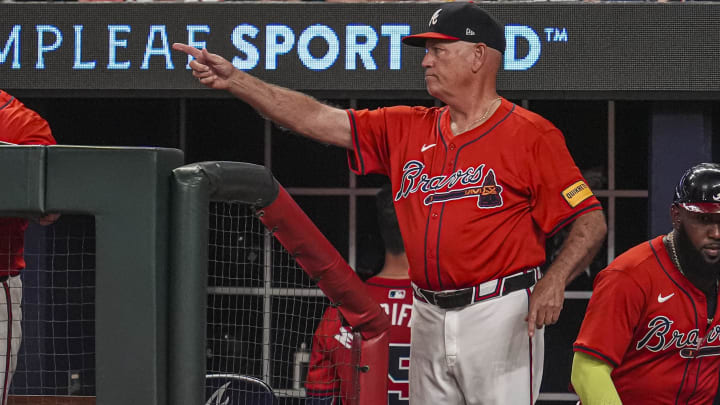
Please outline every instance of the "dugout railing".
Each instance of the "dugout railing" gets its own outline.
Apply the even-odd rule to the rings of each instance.
[[[379,307],[370,301],[362,283],[337,252],[265,168],[244,163],[214,162],[183,166],[184,153],[178,149],[75,146],[0,146],[1,189],[0,216],[37,217],[45,213],[62,213],[63,218],[88,217],[92,252],[79,252],[93,257],[86,271],[92,273],[90,285],[60,285],[59,289],[82,288],[89,291],[92,319],[83,319],[94,330],[82,340],[90,346],[77,349],[93,361],[86,372],[92,374],[92,382],[78,400],[106,405],[174,405],[206,403],[207,319],[209,208],[213,200],[240,205],[268,227],[261,235],[268,247],[277,241],[287,248],[287,259],[303,267],[311,279],[318,281],[308,295],[335,304],[359,338],[353,340],[356,387],[365,387],[353,399],[362,404],[381,403],[386,394],[388,319]],[[279,290],[269,282],[251,289],[268,303]],[[54,386],[35,387],[39,395],[62,395],[64,381],[53,380]],[[294,398],[302,402],[302,377],[294,376]],[[52,240],[37,248],[39,255],[52,258]],[[54,368],[55,353],[41,349],[31,355],[46,357]],[[61,374],[69,369],[21,370],[17,372]],[[286,263],[282,266],[264,266],[267,273],[292,267]],[[52,319],[39,319],[54,327],[68,328]],[[41,403],[74,403],[66,397]],[[38,402],[41,397],[23,396],[22,401]],[[243,380],[262,379],[268,375],[263,372]],[[294,358],[305,359],[301,344]],[[314,328],[319,318],[308,318],[306,323]],[[308,291],[291,290],[279,294],[292,295]],[[269,363],[267,353],[263,353],[264,371]],[[279,308],[275,314],[262,313],[266,319],[283,312]],[[38,349],[27,343],[26,349]]]
[[[95,318],[94,322],[95,392],[97,403],[112,405],[143,404],[167,404],[168,290],[167,286],[169,226],[169,173],[183,164],[183,153],[177,149],[50,146],[0,146],[0,188],[4,191],[0,201],[0,216],[36,217],[49,212],[92,215],[95,219]],[[52,353],[40,353],[45,357]]]
[[[208,234],[211,203],[216,202],[236,204],[247,207],[255,218],[265,225],[263,254],[274,256],[268,250],[268,239],[275,238],[339,310],[347,324],[353,328],[355,338],[352,340],[354,392],[346,398],[349,404],[379,404],[387,401],[388,337],[389,322],[384,312],[368,295],[363,283],[335,249],[266,168],[248,163],[232,162],[203,162],[184,166],[173,170],[172,187],[170,302],[169,402],[176,405],[195,405],[204,401],[207,339],[206,331],[207,317],[206,310],[208,283]],[[283,291],[275,291],[271,279],[264,279],[261,284],[249,291],[265,297],[264,305],[271,305],[273,294],[282,295]],[[284,270],[272,264],[272,256],[262,264],[264,274]],[[262,358],[266,360],[268,355],[269,337],[264,336]],[[274,313],[265,306],[261,311],[263,317],[269,317]],[[263,373],[266,378],[269,363],[265,361]]]

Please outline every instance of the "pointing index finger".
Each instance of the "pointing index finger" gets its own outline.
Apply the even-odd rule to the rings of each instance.
[[[202,51],[194,47],[181,43],[173,43],[172,48],[175,50],[183,52],[195,58],[196,59],[202,56]]]

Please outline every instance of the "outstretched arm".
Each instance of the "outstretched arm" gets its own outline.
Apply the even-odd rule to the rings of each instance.
[[[229,61],[218,55],[183,44],[175,42],[173,49],[188,54],[195,58],[190,64],[193,75],[204,85],[213,89],[225,90],[252,106],[262,115],[283,127],[318,141],[351,149],[352,145],[351,130],[347,114],[344,110],[326,105],[305,94],[264,82],[234,67]]]
[[[554,324],[558,319],[563,306],[565,287],[588,266],[600,248],[607,232],[607,227],[602,210],[595,210],[578,217],[573,223],[568,236],[562,245],[559,254],[536,285],[530,299],[529,313],[527,318],[529,336],[533,337],[535,328],[540,328],[544,325]]]

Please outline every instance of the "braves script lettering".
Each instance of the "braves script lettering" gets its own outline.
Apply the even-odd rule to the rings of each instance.
[[[715,326],[709,330],[707,335],[704,340],[700,336],[697,328],[691,330],[686,333],[671,328],[674,321],[665,316],[655,316],[648,324],[648,332],[636,343],[636,350],[646,349],[652,352],[658,352],[673,348],[680,350],[681,357],[690,357],[697,356],[701,353],[709,353],[711,348],[707,347],[713,343],[718,342],[720,335],[720,326]],[[703,341],[702,346],[707,346],[699,349],[701,339]]]
[[[403,166],[403,174],[400,188],[395,196],[395,202],[418,191],[429,194],[424,198],[424,204],[427,205],[465,198],[478,198],[478,207],[483,209],[500,207],[503,203],[501,195],[503,188],[497,182],[493,169],[485,170],[485,164],[458,170],[448,175],[431,176],[424,172],[425,167],[424,163],[414,160],[410,160]],[[454,185],[474,185],[482,181],[482,185],[450,190]],[[446,188],[447,192],[432,193]]]
[[[395,197],[396,201],[420,190],[421,192],[426,193],[439,190],[446,187],[450,188],[459,183],[465,185],[478,183],[482,180],[483,172],[485,165],[482,164],[476,167],[471,167],[466,170],[460,169],[448,176],[442,175],[431,177],[425,172],[424,174],[425,164],[419,161],[411,160],[404,165],[401,186]]]

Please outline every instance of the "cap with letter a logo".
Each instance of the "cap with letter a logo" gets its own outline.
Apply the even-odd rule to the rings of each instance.
[[[675,189],[673,203],[682,207],[691,212],[704,213],[720,213],[720,164],[712,163],[700,163],[687,170],[683,175]]]
[[[504,29],[502,25],[476,4],[467,2],[450,2],[443,5],[434,12],[429,20],[427,32],[407,36],[402,38],[403,43],[411,46],[424,47],[426,39],[439,39],[477,43],[481,42],[502,53],[505,51],[505,44]]]

